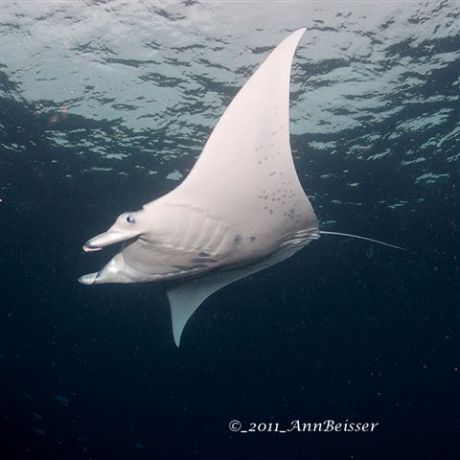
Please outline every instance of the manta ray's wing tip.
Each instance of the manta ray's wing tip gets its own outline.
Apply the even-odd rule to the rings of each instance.
[[[295,38],[298,40],[300,40],[306,31],[307,29],[307,27],[303,27],[295,30],[287,37],[286,37],[287,39],[296,37]]]

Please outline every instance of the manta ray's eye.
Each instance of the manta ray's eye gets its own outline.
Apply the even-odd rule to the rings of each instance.
[[[128,215],[126,219],[127,222],[131,224],[134,224],[135,222],[135,220],[133,216],[129,215]]]

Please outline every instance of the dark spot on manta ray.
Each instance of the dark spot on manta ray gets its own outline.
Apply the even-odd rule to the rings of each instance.
[[[255,237],[254,235],[250,237],[250,241],[253,242],[256,240],[256,235]]]
[[[295,218],[296,217],[296,213],[294,209],[292,207],[287,213],[288,216],[291,220]]]
[[[240,242],[241,240],[241,234],[240,236],[239,234],[235,236],[234,239],[234,243],[236,243],[236,244]]]
[[[204,251],[200,251],[202,252],[198,253],[198,256],[203,257],[210,257],[210,254]]]

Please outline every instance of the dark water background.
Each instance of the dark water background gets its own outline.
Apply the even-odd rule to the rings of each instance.
[[[217,458],[384,459],[460,459],[459,227],[460,145],[460,4],[454,1],[357,3],[247,2],[142,2],[112,1],[46,2],[2,2],[0,208],[0,458],[89,459]],[[240,86],[275,45],[293,29],[309,27],[296,54],[292,78],[291,142],[298,173],[325,229],[363,234],[403,245],[411,250],[400,252],[362,242],[324,237],[286,262],[238,282],[212,296],[189,321],[179,350],[174,346],[164,288],[155,285],[85,287],[76,282],[79,275],[96,270],[109,259],[110,251],[82,255],[81,242],[107,228],[121,212],[135,208],[172,189],[192,165],[216,121]],[[271,433],[231,434],[228,421],[259,422],[321,421],[326,419],[380,422],[375,433]]]

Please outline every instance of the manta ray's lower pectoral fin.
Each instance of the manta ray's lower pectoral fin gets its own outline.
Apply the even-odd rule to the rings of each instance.
[[[167,295],[170,305],[172,325],[172,329],[174,341],[177,347],[179,347],[182,333],[185,326],[192,315],[205,299],[219,288],[213,289],[211,285],[210,289],[206,285],[202,286],[195,281],[190,281],[176,288],[167,291]]]
[[[212,294],[222,288],[238,280],[258,272],[286,259],[299,250],[300,246],[294,246],[285,249],[274,254],[253,265],[222,272],[216,272],[199,278],[191,279],[180,284],[176,287],[167,290],[167,294],[171,311],[173,337],[176,345],[179,347],[182,333],[185,326],[190,318],[199,306]]]
[[[170,304],[173,336],[175,344],[179,347],[183,330],[189,319],[200,305],[211,295],[215,292],[231,283],[250,275],[265,267],[254,267],[242,268],[229,271],[216,273],[184,282],[178,286],[167,290],[167,296]]]
[[[171,313],[173,338],[177,347],[179,347],[182,333],[185,326],[190,318],[199,306],[212,294],[221,288],[234,281],[234,278],[228,280],[216,279],[212,276],[200,278],[183,283],[178,287],[167,290],[167,296],[169,301]]]

